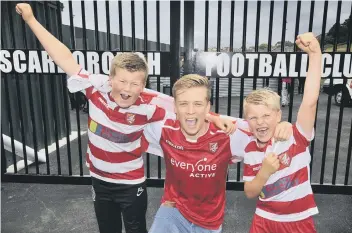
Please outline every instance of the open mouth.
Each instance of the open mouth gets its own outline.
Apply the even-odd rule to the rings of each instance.
[[[263,127],[261,128],[257,128],[257,131],[256,129],[258,136],[263,137],[265,137],[266,136],[268,132],[268,128],[267,127]]]
[[[124,94],[120,94],[120,95],[123,100],[127,100],[132,96]]]
[[[197,119],[186,119],[186,123],[188,127],[194,127],[196,125],[197,121]]]

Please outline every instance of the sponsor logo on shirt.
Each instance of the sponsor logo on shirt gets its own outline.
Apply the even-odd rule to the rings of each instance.
[[[109,105],[100,97],[98,99],[105,107],[109,109]]]
[[[215,177],[215,172],[217,168],[217,164],[207,164],[207,158],[203,158],[196,162],[195,164],[186,162],[178,161],[173,158],[171,158],[171,165],[181,169],[187,171],[191,174],[189,174],[190,177],[199,178],[210,178]]]
[[[166,143],[170,145],[172,147],[178,150],[184,150],[183,146],[177,145],[176,145],[170,141],[168,140],[166,140]]]
[[[141,134],[141,133],[137,131],[131,134],[126,134],[116,131],[104,126],[93,120],[91,120],[89,124],[89,130],[96,135],[97,135],[110,141],[116,143],[127,143],[132,142],[140,138]]]
[[[292,187],[296,186],[300,183],[298,178],[291,179],[291,177],[284,177],[278,180],[274,183],[267,185],[263,188],[262,192],[260,195],[261,198],[269,198],[279,194],[282,192],[287,190],[291,188]]]

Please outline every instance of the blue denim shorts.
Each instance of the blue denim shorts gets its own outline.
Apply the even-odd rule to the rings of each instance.
[[[181,214],[177,208],[169,207],[165,206],[161,206],[157,212],[153,223],[148,233],[221,233],[222,227],[216,230],[209,230],[194,224],[189,221]]]

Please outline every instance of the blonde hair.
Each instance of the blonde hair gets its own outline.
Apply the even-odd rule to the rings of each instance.
[[[141,71],[145,73],[145,82],[147,81],[148,71],[148,65],[143,55],[144,54],[128,52],[127,53],[123,53],[116,55],[113,59],[111,63],[110,74],[111,77],[114,77],[116,73],[116,68],[119,68],[124,69],[130,72],[134,72]]]
[[[195,87],[204,87],[207,89],[207,93],[206,100],[209,101],[211,97],[211,86],[209,81],[207,77],[204,77],[197,74],[189,74],[182,77],[178,80],[175,83],[172,89],[172,91],[174,98],[176,98],[176,94],[179,90],[192,88]]]
[[[280,109],[280,96],[275,92],[269,89],[266,88],[260,89],[252,91],[244,100],[244,107],[243,105],[244,111],[245,116],[248,104],[259,105],[263,105],[268,107],[272,109],[273,110],[279,111]]]

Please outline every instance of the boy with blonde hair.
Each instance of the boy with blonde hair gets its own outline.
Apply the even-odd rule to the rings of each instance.
[[[255,198],[259,196],[255,213],[252,223],[250,233],[316,233],[312,216],[318,213],[311,188],[309,165],[311,159],[308,146],[314,137],[314,126],[317,102],[320,90],[321,70],[321,52],[319,43],[312,33],[305,33],[297,37],[296,43],[298,47],[309,55],[309,65],[303,98],[297,117],[297,122],[292,126],[293,133],[287,142],[277,142],[273,140],[273,135],[278,124],[281,120],[280,99],[278,94],[267,89],[254,91],[245,98],[244,105],[244,112],[253,136],[245,149],[244,162],[244,170],[245,192],[248,198]]]

